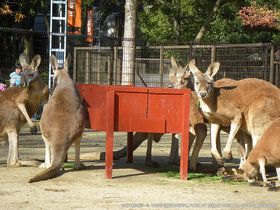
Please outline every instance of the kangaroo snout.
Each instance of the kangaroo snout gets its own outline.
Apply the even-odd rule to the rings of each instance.
[[[205,91],[201,92],[199,92],[199,95],[203,98],[207,97],[208,93]]]

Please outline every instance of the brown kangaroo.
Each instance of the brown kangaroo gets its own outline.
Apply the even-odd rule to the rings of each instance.
[[[63,69],[58,69],[58,61],[54,55],[51,56],[50,61],[51,65],[54,70],[54,79],[57,84],[53,93],[48,102],[45,106],[41,117],[40,126],[45,145],[45,163],[41,166],[48,168],[28,181],[33,182],[44,180],[54,177],[59,171],[66,156],[68,150],[72,143],[75,142],[75,161],[74,165],[75,169],[79,169],[81,167],[80,160],[80,143],[85,126],[85,111],[82,104],[82,100],[76,87],[68,72],[68,68],[70,64],[70,54],[69,54]]]
[[[252,144],[254,147],[264,132],[276,118],[280,117],[280,109],[279,105],[280,101],[280,92],[278,88],[270,83],[260,79],[252,78],[243,79],[221,87],[213,87],[213,78],[218,71],[220,66],[219,62],[212,63],[205,73],[200,72],[192,61],[189,66],[194,76],[194,87],[199,97],[200,103],[200,109],[204,116],[211,124],[211,135],[212,153],[217,160],[222,159],[216,148],[216,139],[218,130],[221,125],[221,121],[230,121],[230,131],[227,143],[224,151],[224,155],[227,159],[232,157],[231,150],[232,141],[239,129],[248,135],[252,137]],[[246,138],[246,144],[251,142]]]
[[[271,165],[276,167],[276,169],[278,180],[278,184],[280,184],[280,139],[279,135],[280,125],[280,118],[277,118],[265,131],[255,146],[250,153],[248,158],[244,166],[244,170],[249,182],[254,182],[257,177],[258,179],[259,172],[260,170],[264,183],[268,183],[266,176],[265,169],[265,165]],[[245,152],[244,150],[241,151]]]
[[[40,65],[41,59],[40,55],[36,55],[33,59],[30,65],[27,62],[27,58],[25,54],[21,54],[19,57],[20,62],[24,71],[21,74],[21,81],[20,86],[15,86],[8,88],[0,93],[0,141],[9,142],[9,151],[7,161],[8,166],[20,166],[18,150],[18,145],[19,133],[22,126],[27,122],[30,128],[31,134],[36,134],[37,130],[36,126],[30,119],[34,114],[38,108],[39,104],[48,101],[49,91],[47,85],[43,83],[40,77],[38,70],[38,66]]]

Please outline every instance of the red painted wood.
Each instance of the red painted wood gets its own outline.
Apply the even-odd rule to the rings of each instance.
[[[189,120],[190,100],[190,95],[184,94],[183,101],[182,99],[183,103],[182,106],[181,111],[183,118],[181,125],[182,132],[181,133],[181,151],[180,170],[180,179],[183,180],[187,180],[188,170],[188,159],[189,135]],[[184,119],[188,119],[186,120],[184,120]]]
[[[86,84],[77,84],[78,89],[84,101],[84,105],[87,109],[88,113],[88,119],[87,128],[103,131],[106,131],[106,142],[105,177],[111,179],[112,177],[113,153],[113,132],[116,131],[128,132],[127,142],[128,146],[128,162],[132,162],[133,158],[133,132],[171,133],[181,133],[181,151],[180,178],[184,180],[187,179],[188,157],[188,143],[190,96],[190,90],[186,89],[175,89],[153,88],[129,86],[110,86]]]
[[[135,118],[131,118],[130,123],[130,130],[132,131],[136,131],[141,130],[141,132],[152,133],[165,133],[166,129],[166,120],[164,119],[159,119]]]
[[[106,147],[105,166],[105,178],[110,179],[112,179],[112,175],[113,159],[113,143],[114,123],[114,113],[115,109],[114,104],[115,100],[115,96],[113,91],[109,91],[106,96],[107,101],[106,110],[107,115],[106,116]]]

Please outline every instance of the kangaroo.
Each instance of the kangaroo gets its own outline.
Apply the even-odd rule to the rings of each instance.
[[[30,118],[32,117],[38,108],[41,103],[44,103],[48,100],[49,92],[47,85],[43,83],[41,79],[38,71],[38,67],[41,61],[41,56],[37,55],[33,58],[30,66],[27,62],[27,58],[26,55],[22,53],[19,57],[20,62],[24,71],[21,74],[21,79],[20,86],[16,86],[10,87],[0,92],[0,141],[5,144],[9,140],[9,149],[7,161],[7,166],[20,166],[18,150],[18,146],[19,134],[21,127],[27,122],[30,128],[31,134],[36,134],[37,128]]]
[[[52,95],[43,110],[40,122],[40,126],[42,134],[42,137],[45,143],[45,163],[41,167],[48,168],[43,171],[29,180],[29,183],[35,182],[48,179],[54,177],[59,171],[65,158],[69,148],[74,141],[75,145],[75,161],[74,165],[75,169],[79,169],[81,167],[80,160],[80,143],[85,126],[85,112],[80,95],[73,81],[68,73],[68,68],[70,64],[70,54],[69,54],[62,70],[58,68],[58,62],[54,54],[50,58],[50,63],[54,71],[54,79],[57,84]]]
[[[211,151],[214,157],[218,160],[222,159],[216,148],[216,139],[218,131],[221,125],[221,121],[230,121],[230,130],[228,140],[223,152],[223,156],[227,159],[232,158],[231,149],[233,139],[238,131],[240,129],[252,138],[252,147],[254,147],[264,132],[276,118],[280,117],[280,109],[279,105],[280,101],[280,92],[277,87],[263,80],[254,78],[249,78],[237,81],[221,87],[213,87],[213,78],[221,67],[219,62],[212,63],[204,74],[195,66],[194,62],[190,62],[189,66],[194,78],[194,88],[199,97],[199,107],[204,117],[208,120],[211,125]],[[247,137],[246,144],[250,141]]]
[[[280,118],[277,118],[265,131],[255,146],[250,153],[248,158],[244,166],[244,171],[248,178],[248,182],[254,182],[258,175],[260,170],[262,177],[265,184],[269,183],[268,182],[266,176],[265,169],[265,165],[271,165],[276,167],[276,169],[278,180],[279,185],[280,183],[280,141],[279,133],[280,127]],[[245,152],[244,150],[241,151]]]

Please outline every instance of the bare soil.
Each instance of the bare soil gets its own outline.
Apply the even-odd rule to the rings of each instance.
[[[160,164],[160,170],[151,168],[144,165],[146,146],[146,141],[134,152],[134,164],[128,164],[124,158],[114,162],[113,179],[105,179],[104,161],[99,160],[81,161],[87,169],[77,171],[72,169],[65,169],[55,178],[35,183],[29,184],[27,180],[43,170],[35,166],[29,167],[7,167],[6,162],[8,151],[8,146],[0,146],[0,209],[123,209],[160,209],[164,208],[179,209],[189,208],[202,209],[212,208],[221,209],[234,209],[239,208],[251,209],[255,208],[264,209],[280,209],[280,192],[269,191],[267,187],[259,187],[250,186],[246,183],[198,180],[194,179],[185,181],[170,177],[158,171],[175,167],[168,165],[171,135],[165,135],[161,141],[153,144],[153,159]],[[20,160],[44,160],[44,144],[40,134],[30,135],[29,130],[26,125],[20,134],[19,147]],[[85,130],[81,146],[81,154],[105,151],[105,133],[88,130]],[[209,138],[208,136],[199,155],[199,161],[203,167],[209,167],[211,160]],[[114,151],[126,146],[126,133],[115,133],[114,140]],[[233,152],[234,162],[226,165],[230,167],[236,167],[239,163],[236,145],[234,145]],[[74,157],[74,147],[70,147],[68,156],[70,160]],[[276,181],[275,173],[270,173],[270,180]],[[222,142],[223,147],[227,136],[223,135]]]

